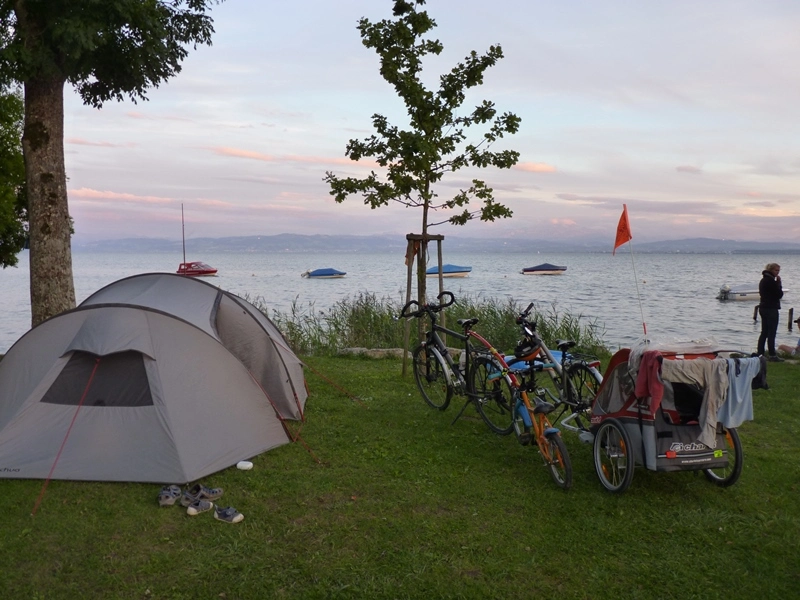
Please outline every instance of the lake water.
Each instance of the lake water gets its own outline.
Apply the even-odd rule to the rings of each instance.
[[[800,273],[792,270],[798,256],[744,255],[644,254],[632,257],[625,250],[614,256],[607,254],[445,254],[444,262],[474,267],[469,277],[461,279],[445,279],[445,287],[456,295],[515,300],[523,307],[533,300],[541,311],[552,309],[597,320],[605,327],[604,339],[611,350],[633,344],[642,337],[643,319],[651,339],[684,341],[710,338],[727,349],[754,350],[761,325],[753,321],[754,302],[720,302],[714,298],[722,284],[757,283],[766,262],[781,263],[785,293],[777,343],[796,343],[797,331],[788,331],[788,314],[797,297],[800,309]],[[220,276],[204,280],[243,297],[262,298],[271,311],[288,312],[293,302],[304,311],[325,310],[337,301],[368,292],[400,302],[405,299],[406,273],[403,254],[226,254],[197,257],[219,269]],[[100,288],[120,278],[144,272],[174,272],[181,258],[172,254],[119,254],[76,252],[72,256],[77,303]],[[28,252],[21,253],[18,267],[0,270],[0,354],[4,352],[30,328]],[[522,276],[520,269],[545,262],[568,266],[566,273],[560,276]],[[331,267],[347,272],[345,279],[311,280],[299,277],[304,270]],[[436,289],[436,279],[428,279],[429,289]]]

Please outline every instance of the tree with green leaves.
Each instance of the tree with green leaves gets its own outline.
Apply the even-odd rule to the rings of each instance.
[[[190,47],[211,43],[212,21],[207,13],[218,0],[0,0],[0,79],[21,82],[24,90],[24,129],[22,139],[29,221],[32,325],[75,306],[70,239],[71,234],[63,144],[64,130],[64,86],[68,83],[74,87],[86,104],[99,108],[108,100],[146,100],[146,92],[179,72]]]
[[[512,113],[498,114],[495,104],[485,100],[471,110],[462,111],[467,89],[482,85],[485,71],[503,57],[501,46],[493,44],[482,57],[473,51],[449,72],[439,77],[439,90],[431,91],[422,82],[422,59],[427,55],[440,55],[444,46],[437,40],[424,39],[424,35],[436,26],[436,22],[420,9],[426,0],[394,0],[394,18],[373,23],[363,17],[358,25],[363,45],[376,51],[380,58],[380,74],[395,90],[407,109],[410,124],[406,130],[390,124],[386,117],[376,113],[371,118],[376,133],[364,140],[350,140],[346,147],[346,156],[355,161],[365,158],[373,158],[383,170],[382,176],[373,171],[366,178],[340,177],[328,171],[324,180],[330,185],[330,193],[339,204],[352,195],[362,195],[365,203],[373,209],[395,202],[405,206],[422,208],[422,242],[419,247],[417,278],[419,303],[425,302],[425,276],[428,228],[445,223],[463,225],[476,217],[485,222],[512,216],[511,210],[495,201],[492,189],[479,179],[473,179],[469,186],[448,199],[439,198],[434,187],[445,175],[466,168],[483,168],[492,166],[506,170],[516,164],[520,153],[510,150],[492,151],[493,144],[505,135],[517,133],[521,119]],[[473,126],[483,126],[484,131],[476,142],[468,142],[466,130]],[[434,215],[438,210],[450,214],[436,222]],[[482,202],[478,208],[470,208],[469,203],[474,199]]]
[[[17,255],[23,247],[27,236],[27,204],[25,194],[25,174],[22,150],[23,114],[24,110],[21,90],[0,85],[0,267],[4,268],[16,265],[18,261]]]

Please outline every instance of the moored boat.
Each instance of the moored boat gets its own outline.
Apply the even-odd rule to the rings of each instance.
[[[442,278],[451,277],[466,277],[471,272],[472,268],[471,266],[462,266],[450,264],[444,264],[442,267]],[[438,265],[428,268],[425,273],[429,277],[439,277],[439,270]]]
[[[183,261],[179,266],[176,273],[180,275],[195,277],[208,276],[214,276],[217,274],[218,270],[201,261],[186,262],[184,214],[183,205],[181,205],[182,231]]]
[[[567,270],[567,266],[560,266],[547,263],[542,263],[542,264],[522,269],[521,273],[525,275],[561,275]]]
[[[340,278],[344,277],[347,273],[331,268],[319,268],[321,269],[309,270],[301,274],[301,277],[304,277],[314,279],[321,279]]]
[[[197,277],[204,276],[213,276],[217,274],[218,270],[205,263],[198,261],[188,262],[180,263],[179,267],[176,273],[181,275]]]
[[[744,284],[730,285],[726,284],[721,287],[716,297],[720,301],[736,300],[751,301],[760,301],[760,296],[758,284]],[[789,289],[783,288],[784,295],[788,293]]]

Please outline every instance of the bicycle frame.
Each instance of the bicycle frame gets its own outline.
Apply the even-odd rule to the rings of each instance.
[[[426,331],[426,337],[425,344],[426,348],[434,354],[440,362],[448,367],[444,372],[447,380],[447,384],[453,387],[459,393],[466,389],[466,378],[460,367],[457,366],[445,344],[439,335],[439,332],[454,336],[465,343],[465,351],[466,349],[466,343],[469,337],[439,325],[432,319],[432,326],[430,330]],[[469,359],[469,354],[467,354],[467,362]]]
[[[430,327],[425,331],[423,340],[418,347],[428,353],[438,366],[428,364],[424,366],[430,376],[426,375],[425,383],[440,380],[447,386],[447,397],[440,401],[431,401],[426,391],[422,390],[423,396],[431,406],[444,410],[449,404],[451,394],[466,396],[467,401],[452,423],[459,418],[469,403],[477,403],[476,408],[491,429],[500,434],[510,433],[511,429],[510,419],[507,430],[498,426],[483,410],[489,405],[500,407],[500,411],[510,417],[512,412],[510,391],[518,386],[517,380],[509,371],[503,356],[482,336],[471,329],[479,320],[474,318],[458,320],[463,332],[453,330],[437,324],[436,313],[455,302],[451,292],[441,292],[437,300],[446,299],[439,304],[428,304],[420,306],[416,301],[411,301],[404,306],[400,316],[418,318],[426,316],[430,319]],[[477,376],[477,363],[473,368],[473,362],[480,356],[491,357],[492,365],[496,366],[507,384],[508,394],[504,395],[495,386],[490,389],[482,388],[479,394],[472,379]],[[439,334],[449,335],[463,343],[463,349],[458,365]],[[419,372],[419,362],[415,361],[415,374]],[[418,307],[416,311],[409,311],[414,306]],[[415,358],[419,351],[415,348]]]
[[[595,367],[599,365],[597,360],[589,361],[569,354],[568,350],[576,345],[570,340],[557,341],[561,360],[556,360],[555,356],[537,333],[535,324],[528,321],[527,316],[533,306],[532,302],[525,311],[518,316],[517,323],[521,326],[524,337],[539,351],[533,361],[512,360],[508,363],[513,366],[516,362],[524,362],[529,365],[534,384],[537,371],[546,371],[555,386],[557,396],[545,388],[541,388],[560,411],[552,420],[564,429],[578,434],[582,441],[591,442],[593,438],[589,430],[589,422],[583,423],[580,407],[581,403],[579,390],[575,389],[570,373],[574,365],[583,365],[594,381],[599,384],[603,379]],[[567,409],[571,409],[570,413],[562,418]]]

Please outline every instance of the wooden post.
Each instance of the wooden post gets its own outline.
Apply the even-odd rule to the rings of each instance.
[[[437,244],[438,272],[439,296],[444,291],[443,276],[443,264],[442,247],[443,235],[441,239],[437,239]],[[446,327],[446,311],[440,312],[441,318],[441,325]],[[447,342],[446,334],[443,334],[442,339],[446,346]]]
[[[414,270],[414,261],[418,264],[420,254],[417,250],[417,245],[422,246],[427,244],[427,242],[436,240],[439,245],[439,249],[440,293],[443,289],[441,277],[442,264],[441,263],[441,243],[444,239],[444,235],[431,235],[423,236],[420,234],[407,234],[406,238],[408,242],[406,254],[407,276],[406,303],[411,300],[412,285],[412,281]],[[410,326],[409,321],[406,321],[404,329],[404,345],[402,370],[402,374],[406,375],[408,354],[409,348]],[[424,331],[421,320],[418,325],[418,330],[420,339]],[[428,301],[423,298],[422,302]]]
[[[792,333],[794,320],[793,317],[793,313],[794,309],[790,307],[788,315],[788,331]]]
[[[412,277],[414,261],[416,254],[414,248],[414,241],[408,239],[406,256],[407,274],[406,304],[410,301],[412,288]],[[406,376],[407,366],[408,352],[410,329],[410,320],[406,319],[404,325],[403,352],[402,371],[402,375]]]

